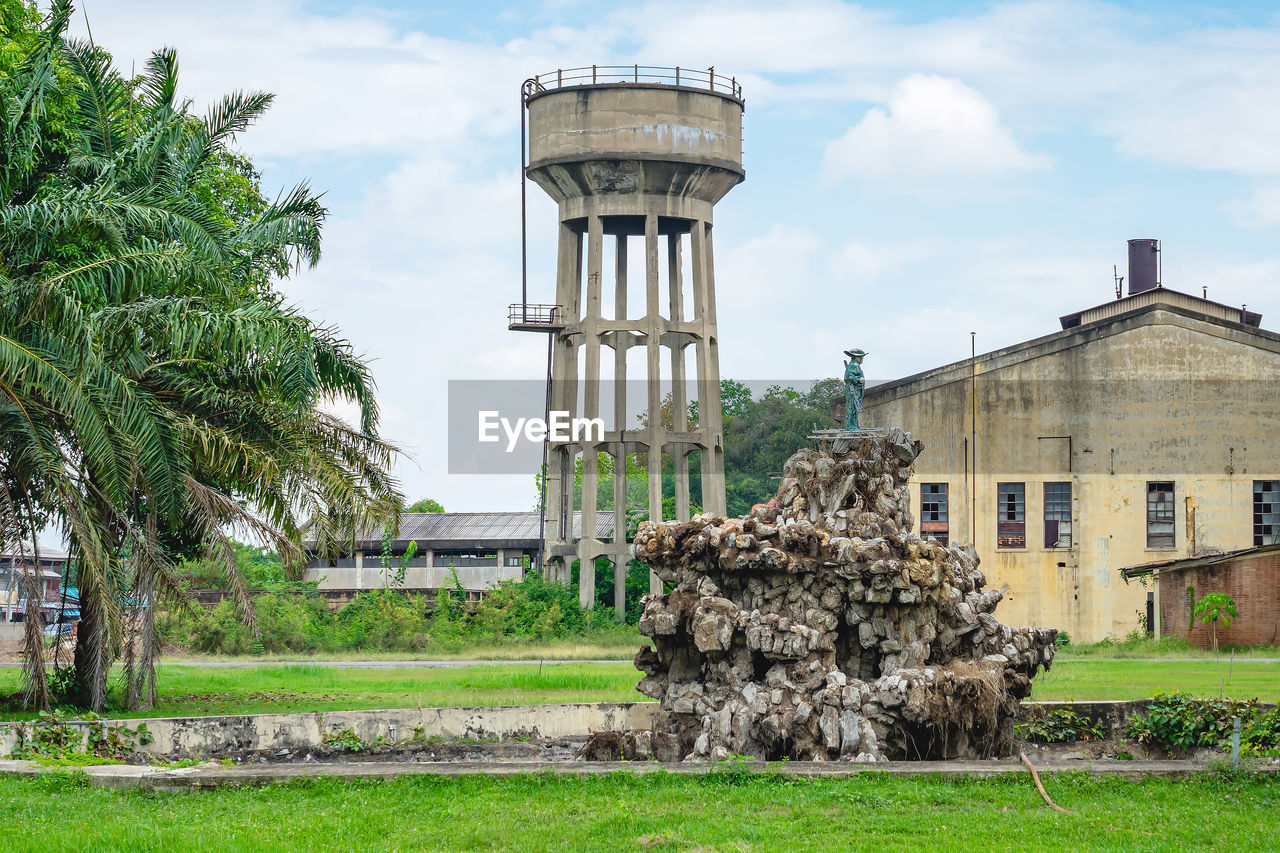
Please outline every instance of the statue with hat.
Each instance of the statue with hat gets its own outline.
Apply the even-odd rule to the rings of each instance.
[[[845,370],[844,379],[846,391],[846,418],[845,429],[854,431],[859,430],[859,415],[863,410],[863,398],[865,387],[865,378],[861,364],[863,359],[867,354],[864,350],[856,348],[844,352],[851,359],[845,363]]]

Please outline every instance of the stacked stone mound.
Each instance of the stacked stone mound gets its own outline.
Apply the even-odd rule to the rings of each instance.
[[[611,756],[677,755],[687,760],[717,760],[733,754],[805,760],[988,757],[1010,750],[1018,701],[1030,693],[1030,677],[1052,661],[1057,630],[1005,627],[992,614],[1003,592],[987,589],[972,547],[945,546],[914,534],[907,483],[922,444],[898,429],[880,433],[847,433],[822,448],[801,450],[787,461],[776,498],[739,520],[700,516],[688,522],[641,525],[634,553],[675,590],[646,598],[639,628],[656,646],[636,654],[635,665],[646,674],[637,689],[662,703],[653,732],[624,736]]]

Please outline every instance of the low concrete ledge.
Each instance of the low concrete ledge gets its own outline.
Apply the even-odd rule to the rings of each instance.
[[[1073,701],[1025,701],[1021,704],[1026,711],[1038,709],[1046,713],[1061,709],[1070,710],[1097,723],[1101,723],[1109,736],[1117,736],[1123,734],[1126,722],[1133,716],[1145,715],[1152,703],[1153,699],[1139,700],[1095,700]],[[1275,708],[1277,703],[1261,702],[1257,705],[1264,710]]]
[[[342,711],[328,711],[298,714],[271,714],[104,720],[99,723],[70,722],[87,732],[90,724],[135,729],[144,722],[152,739],[135,750],[153,756],[188,757],[209,756],[232,752],[289,750],[295,752],[324,745],[326,737],[348,730],[365,743],[402,744],[425,740],[502,740],[583,737],[595,732],[651,728],[658,706],[657,702],[638,702]],[[1127,718],[1146,711],[1152,700],[1024,703],[1024,708],[1048,711],[1064,708],[1104,724],[1110,736],[1121,734]],[[10,757],[17,740],[16,723],[0,723],[0,758]],[[1262,703],[1263,707],[1273,707],[1275,703]]]
[[[482,740],[538,739],[589,735],[594,732],[649,728],[658,703],[640,702],[636,703],[582,703],[578,704],[342,711],[329,711],[309,713],[108,720],[101,725],[134,729],[144,722],[152,740],[135,748],[138,752],[158,756],[197,756],[239,751],[302,750],[323,745],[326,736],[349,730],[367,743],[397,744],[436,738],[447,740],[475,739]],[[5,723],[0,731],[0,757],[10,757],[17,740],[16,723]],[[85,729],[97,723],[72,723]]]

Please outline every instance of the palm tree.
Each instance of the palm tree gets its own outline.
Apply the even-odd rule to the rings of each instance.
[[[0,523],[7,538],[31,539],[38,519],[60,523],[78,567],[82,617],[75,656],[76,700],[92,708],[102,707],[111,663],[120,648],[127,663],[125,699],[130,708],[154,703],[155,602],[180,594],[171,569],[175,559],[204,551],[223,555],[244,618],[253,614],[226,531],[233,525],[247,528],[280,550],[288,565],[299,569],[303,524],[321,545],[334,545],[358,529],[395,523],[402,499],[388,470],[397,450],[379,438],[373,384],[367,367],[335,329],[319,327],[278,299],[268,282],[294,264],[318,262],[325,208],[304,183],[274,201],[231,211],[208,193],[208,177],[234,156],[227,145],[271,104],[265,93],[230,94],[199,120],[177,99],[177,56],[171,49],[155,53],[141,79],[130,84],[112,70],[109,57],[92,45],[63,38],[71,3],[61,0],[52,9],[40,42],[6,92],[5,128],[0,140],[0,337],[0,363],[8,397],[0,411],[0,481],[12,484],[0,499]],[[45,103],[64,90],[68,77],[74,90],[66,158],[50,170],[23,153],[40,148]],[[361,423],[351,426],[324,412],[324,406],[344,399],[359,404]],[[32,700],[44,705],[43,667],[30,661],[26,673]],[[35,495],[25,511],[20,496]]]

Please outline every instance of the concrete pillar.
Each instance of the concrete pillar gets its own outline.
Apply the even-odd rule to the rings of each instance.
[[[566,546],[574,540],[573,501],[574,452],[571,444],[551,443],[548,459],[546,541],[549,552]],[[583,242],[581,233],[572,221],[561,221],[557,265],[557,303],[568,318],[578,318],[581,296]],[[577,387],[578,342],[569,327],[557,334],[553,346],[553,379],[551,393],[551,407],[553,411],[576,412]],[[568,582],[570,572],[568,562],[560,555],[544,562],[544,575],[550,579]]]
[[[618,329],[613,333],[615,363],[614,400],[614,428],[618,433],[618,440],[613,446],[614,463],[613,506],[614,513],[613,554],[615,594],[614,607],[621,620],[625,610],[625,584],[630,558],[625,552],[627,515],[627,450],[625,439],[628,417],[626,391],[627,369],[626,360],[631,332]],[[621,234],[616,237],[615,276],[615,321],[627,321],[627,255],[628,235]]]
[[[685,366],[684,333],[677,331],[669,335],[672,371],[672,431],[682,433],[688,431],[688,417]],[[681,233],[671,233],[668,237],[669,316],[672,324],[680,324],[684,321],[682,246]],[[672,445],[675,498],[675,520],[686,521],[690,518],[689,448],[683,442]]]
[[[718,364],[718,349],[709,222],[697,221],[692,225],[691,238],[693,289],[699,333],[695,346],[699,394],[701,461],[703,511],[715,515],[725,514],[721,401]]]
[[[360,591],[364,588],[363,565],[363,552],[355,552],[355,588]]]
[[[665,433],[660,420],[661,398],[660,376],[662,319],[660,314],[658,217],[654,212],[645,216],[645,243],[647,311],[645,319],[647,370],[647,397],[648,427],[646,434],[649,486],[649,519],[655,522],[662,521],[662,456]],[[660,592],[662,587],[655,573],[650,572],[650,592]]]
[[[1153,593],[1153,629],[1154,639],[1158,644],[1161,640],[1162,636],[1161,604],[1160,583],[1160,568],[1155,568],[1152,573]]]
[[[588,217],[587,264],[587,294],[582,326],[584,336],[583,415],[589,420],[600,416],[600,395],[601,355],[603,222],[599,214]],[[595,558],[600,544],[596,532],[598,485],[598,446],[594,436],[585,436],[581,446],[583,455],[581,537],[578,551],[580,561],[579,604],[585,610],[593,608],[595,591]]]

